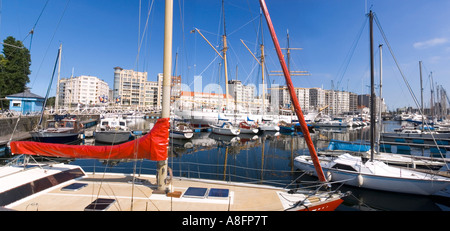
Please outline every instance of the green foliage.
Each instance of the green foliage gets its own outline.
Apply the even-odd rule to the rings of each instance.
[[[22,92],[25,90],[26,84],[30,82],[29,76],[31,72],[30,70],[31,60],[30,53],[28,49],[24,47],[23,42],[16,40],[14,37],[10,36],[3,41],[3,50],[1,55],[0,53],[0,98],[4,98],[5,96]]]
[[[56,97],[49,97],[47,100],[46,107],[54,107],[55,105],[55,103]]]

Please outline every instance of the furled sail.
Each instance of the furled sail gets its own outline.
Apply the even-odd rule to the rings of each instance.
[[[155,161],[161,161],[167,159],[167,151],[170,125],[169,118],[160,118],[155,124],[152,130],[144,136],[136,140],[117,145],[101,146],[79,145],[74,145],[56,144],[25,141],[15,141],[10,143],[11,153],[16,154],[36,155],[54,157],[76,158],[91,159],[147,159]]]

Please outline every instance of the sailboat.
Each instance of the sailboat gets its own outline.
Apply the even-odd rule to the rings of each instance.
[[[255,121],[250,119],[247,116],[247,121],[243,121],[239,123],[239,125],[240,133],[247,134],[257,134],[259,131],[259,127],[258,123],[255,123]]]
[[[189,124],[185,122],[174,120],[172,125],[171,125],[169,137],[171,138],[178,139],[190,139],[193,137],[194,133],[190,125],[191,124]]]
[[[123,118],[121,114],[114,114],[116,115],[111,115],[101,119],[99,124],[98,124],[94,133],[94,138],[96,142],[106,143],[111,144],[117,144],[125,142],[129,140],[132,135],[132,133],[127,124],[127,120]]]
[[[240,128],[233,125],[230,121],[226,120],[219,120],[219,122],[218,124],[210,125],[210,126],[212,133],[218,134],[221,135],[232,135],[236,136],[240,134]]]
[[[104,146],[91,146],[83,145],[72,146],[60,144],[48,144],[26,141],[18,141],[10,143],[12,153],[27,155],[23,162],[0,168],[0,206],[15,210],[83,210],[87,211],[118,210],[229,210],[301,210],[306,211],[317,210],[324,211],[335,210],[342,202],[342,197],[348,195],[337,191],[325,191],[305,190],[289,191],[284,188],[261,185],[208,180],[192,180],[181,177],[174,178],[169,170],[168,161],[168,142],[169,134],[171,61],[173,0],[166,0],[165,27],[162,118],[158,119],[151,131],[141,138],[118,145]],[[46,164],[32,163],[28,161],[33,155],[46,156],[60,156],[74,158],[103,159],[129,159],[133,160],[144,159],[156,161],[157,169],[157,176],[141,174],[138,179],[134,175],[97,173],[87,173],[78,166],[67,164]],[[261,6],[265,11],[268,24],[273,29],[264,0],[260,0]],[[18,159],[24,155],[18,155]]]
[[[373,43],[373,14],[371,10],[369,14],[370,27],[371,75],[371,120],[370,145],[371,156],[368,161],[360,156],[353,156],[347,153],[340,155],[336,158],[330,157],[324,157],[319,160],[327,176],[328,180],[333,181],[342,181],[346,184],[353,186],[385,191],[423,195],[431,195],[436,193],[449,186],[450,186],[450,178],[442,176],[387,165],[383,162],[374,159],[375,122],[375,103],[374,80]],[[313,164],[310,158],[306,156],[297,156],[294,161],[294,165],[299,169],[310,172],[313,168]]]
[[[55,114],[55,119],[51,119],[47,120],[45,124],[45,128],[42,128],[44,114],[49,92],[51,88],[56,68],[56,63],[60,67],[61,63],[62,43],[59,48],[57,57],[53,71],[52,77],[48,87],[47,92],[42,109],[39,122],[38,123],[38,128],[30,132],[33,141],[39,142],[50,143],[57,143],[68,144],[73,143],[79,140],[79,135],[83,133],[84,131],[82,124],[74,117],[68,117],[60,119]],[[56,109],[58,109],[58,101],[56,101]],[[58,81],[59,79],[59,71],[58,73]],[[59,96],[55,98],[59,99]]]

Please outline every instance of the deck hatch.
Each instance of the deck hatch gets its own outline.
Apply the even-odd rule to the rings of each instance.
[[[209,190],[208,197],[208,198],[212,197],[213,198],[228,198],[229,194],[229,189],[212,188]]]
[[[189,187],[185,192],[183,196],[184,197],[202,198],[205,198],[206,195],[208,190],[207,188],[191,187]]]
[[[60,189],[63,191],[77,191],[84,187],[85,187],[89,184],[83,183],[75,183],[71,184]]]
[[[85,207],[84,211],[104,211],[108,209],[115,201],[115,199],[99,198],[95,200],[92,203]]]

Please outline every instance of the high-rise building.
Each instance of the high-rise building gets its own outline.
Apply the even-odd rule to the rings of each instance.
[[[310,110],[310,93],[308,88],[295,88],[295,93],[299,102],[300,106],[302,109],[302,111],[306,112]],[[290,109],[293,107],[289,91],[287,87],[280,87],[279,90],[279,97],[280,107],[286,109]]]
[[[113,93],[114,99],[117,104],[134,106],[137,108],[141,107],[145,107],[145,84],[147,81],[147,72],[140,72],[132,70],[126,70],[120,67],[114,67],[114,84]]]
[[[109,88],[108,84],[104,81],[94,76],[87,76],[83,75],[77,77],[63,78],[59,80],[59,105],[67,107],[75,106],[80,103],[83,104],[97,104],[106,103],[110,101],[109,96]]]
[[[327,108],[326,99],[326,91],[328,91],[321,88],[311,88],[309,89],[310,99],[310,106],[311,106],[313,110],[317,110],[317,111],[326,109]]]
[[[255,100],[254,102],[256,89],[254,85],[243,85],[241,81],[239,80],[229,80],[228,82],[229,90],[229,94],[233,99],[233,101],[236,104],[236,110],[240,109],[239,108],[243,109],[260,107],[263,105],[255,105]],[[234,108],[234,106],[229,104],[229,108]],[[230,104],[232,101],[229,101]]]

